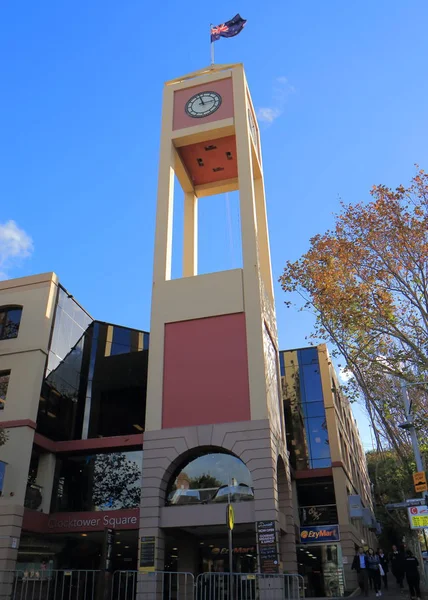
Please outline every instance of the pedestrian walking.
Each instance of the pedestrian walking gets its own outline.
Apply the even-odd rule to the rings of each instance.
[[[420,584],[419,563],[417,559],[410,550],[407,550],[404,562],[404,568],[407,581],[409,588],[411,598],[420,600],[421,595],[420,588]]]
[[[369,579],[367,556],[364,552],[363,547],[359,547],[358,551],[353,560],[351,569],[356,570],[357,574],[358,582],[360,588],[365,597],[369,596],[368,595]]]
[[[399,550],[397,546],[393,544],[392,551],[390,557],[390,561],[391,569],[392,573],[395,578],[397,583],[402,590],[405,573],[404,563],[405,561],[404,553],[402,549]]]
[[[373,581],[373,584],[376,595],[378,597],[382,595],[381,588],[380,560],[379,556],[375,554],[373,548],[369,548],[367,556],[368,571],[369,575],[369,579]]]
[[[383,549],[379,548],[378,551],[379,560],[384,573],[385,574],[381,575],[383,582],[383,586],[385,590],[388,590],[388,580],[387,575],[389,571],[389,561],[387,556],[384,552]]]

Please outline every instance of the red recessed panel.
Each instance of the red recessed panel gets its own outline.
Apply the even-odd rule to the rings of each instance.
[[[167,428],[182,427],[250,420],[250,407],[245,314],[236,314],[165,324],[163,407],[162,427]]]
[[[197,143],[182,147],[178,149],[181,157],[193,182],[194,185],[199,185],[236,178],[238,176],[236,152],[236,140],[235,136],[228,136],[223,138]]]

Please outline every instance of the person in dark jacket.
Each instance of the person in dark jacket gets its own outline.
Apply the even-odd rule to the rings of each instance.
[[[366,598],[368,594],[369,571],[368,566],[367,557],[364,551],[363,547],[359,547],[358,551],[353,560],[352,566],[352,570],[356,570],[358,579],[358,583],[362,593],[363,593]]]
[[[405,574],[404,563],[405,559],[403,550],[399,550],[396,545],[392,545],[392,552],[390,556],[390,560],[391,570],[401,590],[403,587],[403,582]]]
[[[416,599],[420,600],[421,593],[420,591],[420,587],[419,562],[410,550],[407,549],[404,564],[404,568],[407,581],[409,588],[410,594],[412,599]]]
[[[384,589],[387,590],[388,588],[388,583],[387,574],[389,571],[389,561],[387,555],[384,554],[383,549],[379,548],[377,553],[379,557],[380,563],[384,572],[384,575],[382,576]]]
[[[367,555],[367,559],[369,578],[373,583],[377,598],[382,595],[380,590],[381,586],[380,565],[380,560],[378,555],[376,555],[373,549],[369,548]]]

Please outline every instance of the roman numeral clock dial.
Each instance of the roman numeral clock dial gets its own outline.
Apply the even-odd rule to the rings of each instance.
[[[218,93],[210,91],[205,91],[194,95],[186,102],[185,111],[191,118],[202,118],[210,115],[217,111],[221,104],[222,100],[221,96]]]

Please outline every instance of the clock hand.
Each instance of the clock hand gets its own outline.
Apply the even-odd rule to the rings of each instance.
[[[202,99],[202,96],[199,96],[199,98],[202,106],[203,105],[205,104]]]

